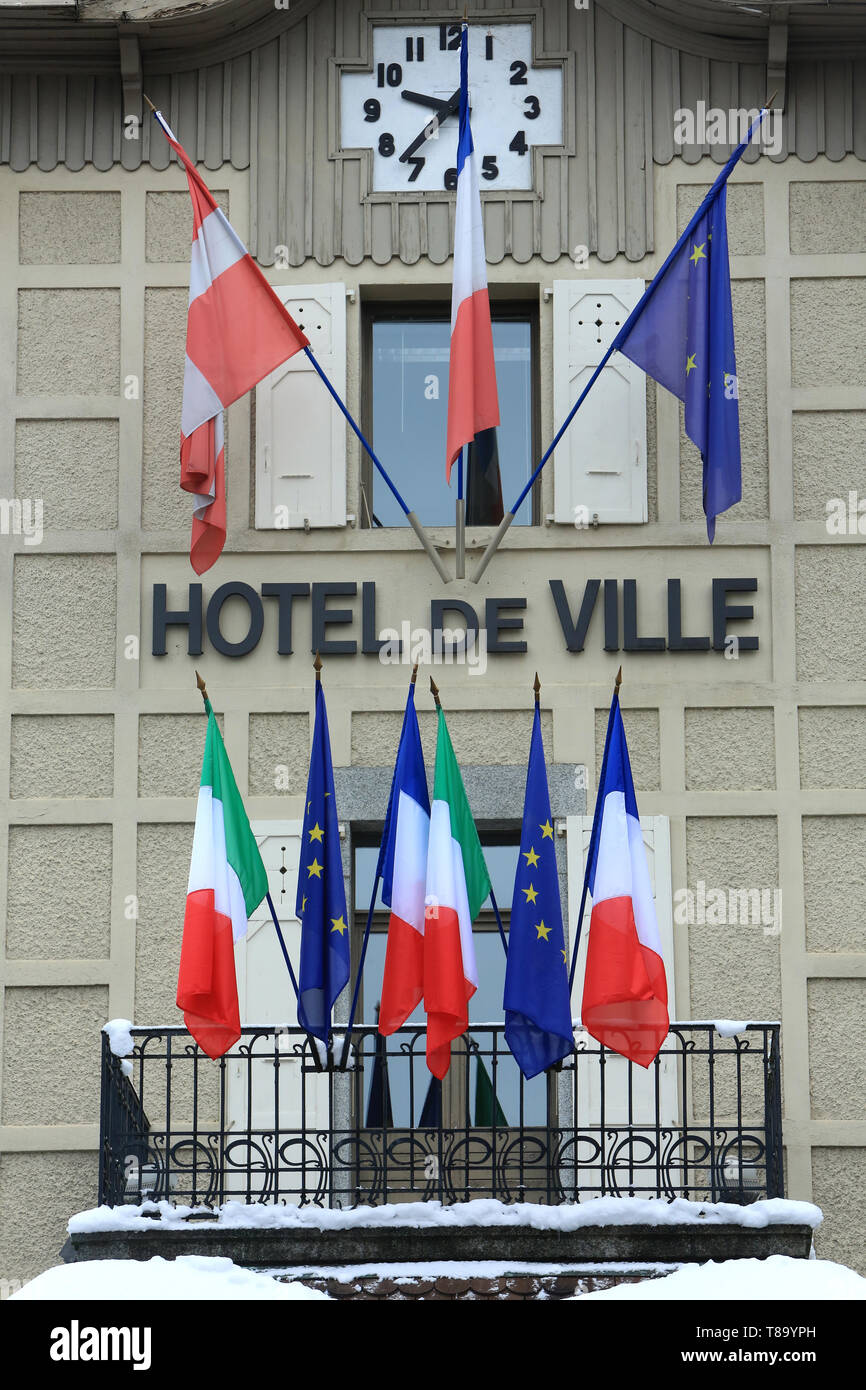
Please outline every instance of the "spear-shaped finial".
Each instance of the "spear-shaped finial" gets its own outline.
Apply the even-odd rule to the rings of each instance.
[[[772,109],[772,105],[776,98],[778,90],[777,88],[766,100],[762,109],[769,111]]]
[[[416,683],[419,666],[417,662],[416,662],[413,667],[410,683],[413,687]]]
[[[197,670],[195,672],[197,686],[201,694],[203,701],[207,703],[208,697],[205,681]]]
[[[615,681],[615,693],[618,697],[620,688],[622,681],[622,668],[620,664]]]
[[[430,680],[430,687],[434,700],[437,709],[441,709],[441,703],[438,688],[431,675]]]
[[[144,93],[142,93],[143,98],[146,103],[151,110],[151,111],[156,112],[157,109],[148,96]]]
[[[313,664],[316,675],[316,682],[317,684],[321,682],[321,672],[323,663],[322,663],[319,651],[317,649],[314,662]]]
[[[538,674],[536,671],[533,685],[535,706],[539,708],[540,700],[540,692],[541,686]]]

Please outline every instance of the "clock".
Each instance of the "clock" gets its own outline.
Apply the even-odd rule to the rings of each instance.
[[[341,142],[343,149],[368,148],[372,151],[372,188],[378,192],[447,192],[456,188],[456,152],[458,139],[461,25],[457,23],[373,26],[373,71],[341,73]],[[534,66],[532,59],[532,25],[525,23],[469,24],[469,75],[470,119],[482,191],[531,189],[533,185],[531,147],[563,145],[563,79],[561,66]]]

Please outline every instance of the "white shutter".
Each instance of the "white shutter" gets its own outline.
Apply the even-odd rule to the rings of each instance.
[[[669,1018],[675,1019],[671,868],[669,822],[666,816],[640,817],[667,977]],[[629,1065],[626,1059],[608,1052],[605,1063],[604,1123],[621,1126],[631,1116],[634,1125],[655,1126],[655,1068],[631,1067],[631,1093],[629,1097]],[[592,827],[592,816],[575,816],[566,818],[568,879],[568,913],[570,941],[574,940],[582,892],[585,864]],[[581,1029],[577,1029],[578,1066],[579,1126],[598,1124],[601,1116],[601,1076],[597,1056],[580,1056]],[[665,1057],[668,1044],[663,1045],[659,1073],[660,1124],[678,1124],[681,1110],[675,1057]],[[573,1016],[578,1018],[582,995],[592,902],[588,896],[584,914],[572,1005]],[[586,1173],[580,1181],[590,1197],[600,1180],[599,1175]]]
[[[230,1056],[227,1071],[227,1129],[246,1132],[250,1119],[253,1130],[274,1134],[275,1129],[292,1130],[301,1128],[301,1106],[304,1089],[307,1129],[328,1125],[328,1077],[308,1074],[303,1088],[300,1059],[293,1049],[302,1039],[278,1034],[279,1070],[279,1113],[275,1113],[274,1037],[269,1036],[252,1045],[262,1058],[249,1063]],[[246,937],[235,944],[235,958],[241,1025],[297,1026],[297,1008],[294,992],[266,899],[250,918]],[[267,871],[270,891],[296,978],[300,959],[300,922],[294,914],[302,828],[301,820],[251,823]],[[238,1151],[240,1165],[236,1171],[226,1165],[227,1190],[245,1193],[251,1184],[254,1201],[265,1176],[254,1167],[249,1171],[242,1165],[246,1151],[242,1145]],[[252,1097],[248,1093],[250,1076],[252,1080]]]
[[[645,373],[619,353],[615,353],[590,391],[556,450],[554,464],[554,520],[559,524],[634,523],[647,521]],[[645,290],[644,281],[636,280],[558,280],[554,282],[554,424],[559,429],[620,327]]]
[[[264,900],[250,918],[247,934],[235,947],[241,1025],[272,1025],[297,1026],[297,1012],[295,996],[266,900]],[[271,897],[274,903],[292,964],[297,976],[300,945],[300,924],[294,913],[302,828],[302,822],[293,820],[282,822],[255,822],[251,824],[267,872]]]
[[[305,354],[301,351],[285,362],[256,387],[256,528],[261,529],[329,527],[346,525],[346,420]],[[346,286],[342,283],[302,286],[274,286],[275,292],[304,331],[319,363],[343,401],[346,394]]]

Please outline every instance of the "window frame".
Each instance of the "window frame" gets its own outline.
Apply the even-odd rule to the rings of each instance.
[[[360,383],[361,425],[366,438],[373,444],[373,383],[372,360],[373,327],[375,323],[400,321],[419,322],[431,319],[450,322],[450,299],[429,297],[416,299],[386,299],[372,295],[363,300],[361,308],[361,379]],[[540,319],[538,296],[522,298],[513,296],[500,298],[491,294],[491,315],[493,320],[528,320],[530,329],[531,375],[530,432],[532,454],[531,467],[535,467],[539,457],[540,425]],[[404,527],[377,526],[373,521],[374,473],[373,464],[366,452],[362,451],[360,460],[358,523],[359,529],[380,529],[394,532],[403,531]],[[530,520],[518,524],[537,527],[542,521],[541,476],[532,486]],[[514,498],[503,497],[506,509]],[[412,497],[406,497],[407,504],[412,508]],[[473,524],[472,530],[485,529]],[[443,529],[441,524],[430,529]],[[386,469],[389,461],[382,459]]]
[[[352,836],[351,890],[352,894],[350,953],[352,976],[356,979],[369,904],[355,905],[356,852],[360,849],[380,848],[383,827],[355,829]],[[482,847],[509,845],[519,849],[521,829],[521,822],[509,820],[483,821],[475,822]],[[495,915],[487,899],[473,925],[473,932],[499,932]],[[390,914],[389,909],[376,908],[371,919],[371,933],[387,934]],[[506,903],[497,903],[506,938],[510,929],[511,899]],[[358,1019],[364,1019],[364,1003],[365,981],[362,975],[358,998]]]

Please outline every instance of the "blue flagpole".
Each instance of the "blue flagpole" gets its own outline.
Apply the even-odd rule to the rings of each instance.
[[[377,870],[375,877],[369,906],[352,1001],[349,1018],[346,1028],[339,1066],[339,1070],[344,1070],[358,1003],[360,986],[364,968],[367,949],[375,907],[376,900],[381,876]]]
[[[296,1001],[299,1000],[299,989],[279,922],[270,892],[268,892],[266,896],[267,901],[279,942],[285,961],[296,997]]]
[[[602,810],[601,789],[604,785],[608,758],[610,723],[610,715],[599,779],[590,840],[587,852],[581,901],[578,916],[569,977],[569,995],[573,992],[578,952],[588,891],[589,872],[594,859],[594,854],[600,831]],[[619,693],[622,677],[621,665],[616,676],[613,699],[611,705],[611,715],[619,700]]]
[[[641,298],[628,317],[603,357],[510,510],[506,514],[488,545],[472,577],[472,582],[478,582],[514,519],[517,512],[577,413],[586,396],[611,356],[625,338],[647,306],[671,262],[679,252],[751,142],[753,134],[768,113],[769,101],[751,126],[745,140],[733,153]]]
[[[508,951],[507,938],[504,929],[501,917],[492,887],[489,896],[496,919],[500,936],[505,954],[507,959]]]
[[[416,515],[408,506],[358,425],[340,396],[316,359],[310,347],[306,346],[303,350],[376,468],[397,502],[416,534],[424,549],[443,581],[447,583],[451,580],[442,561]]]

